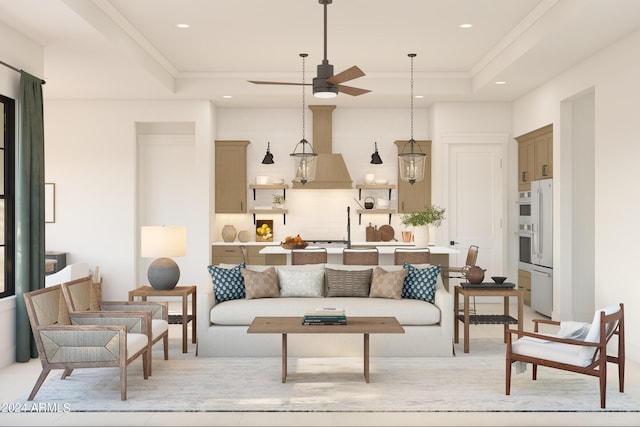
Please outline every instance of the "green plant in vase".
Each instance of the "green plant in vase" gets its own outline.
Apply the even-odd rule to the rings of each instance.
[[[437,227],[441,226],[443,221],[445,218],[445,209],[435,205],[431,205],[422,210],[401,214],[400,219],[401,224],[413,228],[415,247],[424,247],[428,246],[429,238],[429,226]]]
[[[281,209],[285,202],[285,199],[283,195],[275,194],[273,194],[272,205],[273,209]]]

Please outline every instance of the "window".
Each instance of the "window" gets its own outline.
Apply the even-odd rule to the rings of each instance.
[[[15,158],[14,154],[15,140],[15,100],[0,95],[0,117],[2,117],[3,128],[0,137],[0,258],[0,298],[13,295],[15,291],[14,270],[14,250],[15,186]]]

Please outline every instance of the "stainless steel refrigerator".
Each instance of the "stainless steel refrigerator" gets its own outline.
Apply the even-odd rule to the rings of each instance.
[[[531,228],[532,232],[531,243],[531,305],[534,310],[551,318],[553,303],[553,228],[552,224],[553,208],[552,193],[553,195],[553,179],[536,180],[531,182]]]

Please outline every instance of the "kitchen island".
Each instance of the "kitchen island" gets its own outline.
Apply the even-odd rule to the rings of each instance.
[[[390,243],[388,242],[352,242],[352,248],[377,247],[379,254],[379,265],[392,265],[394,262],[394,253],[396,248],[414,248],[414,244],[404,244],[397,242]],[[449,257],[458,253],[457,249],[439,246],[429,246],[431,253],[432,264],[438,264],[444,267],[449,266]],[[342,264],[342,255],[345,245],[309,246],[306,249],[311,249],[321,247],[326,247],[328,259],[329,263]],[[287,255],[287,264],[291,265],[291,250],[285,249],[278,245],[270,245],[262,248],[259,252],[262,255]]]

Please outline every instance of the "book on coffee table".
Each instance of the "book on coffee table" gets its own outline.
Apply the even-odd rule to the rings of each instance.
[[[347,321],[344,309],[331,307],[320,307],[306,312],[302,321],[303,325],[344,325]]]

